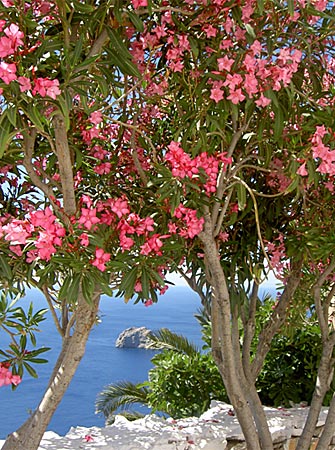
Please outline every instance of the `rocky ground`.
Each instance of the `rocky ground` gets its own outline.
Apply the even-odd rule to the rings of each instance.
[[[121,416],[117,416],[114,424],[104,428],[93,427],[89,428],[81,427],[71,428],[69,432],[63,437],[49,431],[45,434],[40,446],[39,450],[91,450],[95,449],[104,450],[213,450],[245,449],[242,433],[231,406],[221,402],[212,402],[211,408],[200,417],[176,420],[170,419],[165,420],[154,415],[148,415],[141,419],[131,422]],[[266,412],[273,439],[278,449],[289,450],[293,449],[296,438],[301,433],[309,408],[298,407],[289,409],[266,408]],[[320,414],[318,427],[321,431],[327,415],[327,411],[325,407]],[[4,441],[0,441],[0,448]]]

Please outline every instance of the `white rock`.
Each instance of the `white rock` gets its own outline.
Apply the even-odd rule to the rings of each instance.
[[[150,415],[135,421],[129,421],[122,416],[116,416],[114,424],[105,428],[93,427],[73,427],[63,438],[52,432],[45,433],[38,450],[173,450],[179,449],[198,450],[224,450],[227,446],[227,440],[232,439],[243,441],[244,439],[231,405],[220,402],[212,402],[211,408],[198,418],[193,417],[177,420],[171,418],[165,419],[154,415]],[[308,414],[308,408],[277,409],[273,408],[265,408],[272,437],[277,442],[299,435]],[[327,408],[323,408],[319,420],[318,426],[323,425],[327,416]],[[0,450],[4,442],[0,440]]]
[[[121,332],[116,341],[116,347],[121,348],[143,348],[145,349],[149,347],[150,343],[148,337],[152,331],[144,327],[131,327]]]

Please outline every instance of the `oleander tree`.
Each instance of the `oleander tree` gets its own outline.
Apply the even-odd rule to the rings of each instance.
[[[298,448],[307,450],[332,373],[334,336],[328,313],[334,291],[334,240],[332,221],[334,210],[334,47],[335,35],[333,3],[323,0],[277,2],[272,0],[132,0],[0,1],[0,70],[1,106],[0,129],[1,186],[0,195],[0,244],[1,284],[5,299],[1,305],[11,341],[8,350],[3,350],[0,377],[4,384],[19,384],[23,374],[45,349],[29,350],[30,340],[20,338],[26,330],[10,319],[11,299],[32,285],[42,291],[62,340],[62,348],[45,392],[33,415],[5,441],[4,450],[36,449],[81,360],[89,334],[96,321],[101,294],[117,294],[150,306],[167,287],[166,273],[180,270],[191,286],[203,296],[208,287],[211,296],[212,352],[250,450],[274,448],[255,383],[274,335],[279,332],[290,309],[316,308],[322,333],[323,346],[319,375],[310,415]],[[275,307],[259,334],[257,350],[252,353],[259,284],[272,270],[284,285]],[[322,446],[330,440],[335,404],[331,406]],[[44,313],[30,311],[36,322],[26,326],[31,335]]]

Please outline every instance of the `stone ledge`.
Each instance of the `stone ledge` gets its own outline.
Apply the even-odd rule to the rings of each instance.
[[[122,416],[117,415],[113,425],[104,428],[94,427],[89,428],[81,427],[71,428],[67,435],[62,437],[52,432],[46,432],[38,450],[177,450],[246,450],[244,438],[237,420],[232,410],[232,406],[221,402],[212,402],[211,408],[198,418],[193,417],[177,420],[170,418],[166,420],[155,415],[149,415],[135,421],[130,422]],[[270,429],[275,446],[275,450],[295,450],[298,440],[298,436],[302,429],[308,413],[309,408],[292,408],[288,409],[264,408],[267,416]],[[310,450],[315,450],[319,436],[326,420],[328,409],[323,407],[320,415],[317,430]],[[335,450],[333,443],[328,450]]]

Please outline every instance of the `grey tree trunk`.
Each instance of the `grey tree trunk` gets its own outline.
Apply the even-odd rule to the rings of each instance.
[[[56,362],[54,370],[42,399],[36,409],[28,420],[16,431],[9,435],[2,449],[3,450],[37,450],[44,433],[52,417],[64,395],[73,377],[84,354],[87,341],[91,330],[96,321],[96,317],[100,299],[100,293],[95,293],[91,304],[87,303],[82,294],[80,294],[76,311],[76,320],[72,336],[63,338],[62,350]]]
[[[335,394],[334,394],[331,401],[326,421],[322,434],[317,445],[316,450],[323,450],[328,449],[332,441],[333,435],[334,437],[335,423]]]
[[[261,450],[261,445],[252,413],[245,394],[246,391],[243,378],[241,380],[241,369],[240,352],[236,356],[236,336],[233,336],[231,324],[231,320],[232,312],[230,302],[230,298],[225,276],[222,269],[219,256],[213,235],[211,219],[209,213],[205,218],[204,230],[200,236],[203,243],[208,274],[208,280],[213,289],[212,304],[212,347],[213,357],[217,365],[223,379],[230,400],[234,408],[238,420],[245,438],[248,450]],[[271,450],[272,446],[272,441],[271,446],[265,450]],[[263,427],[268,427],[266,422]]]

